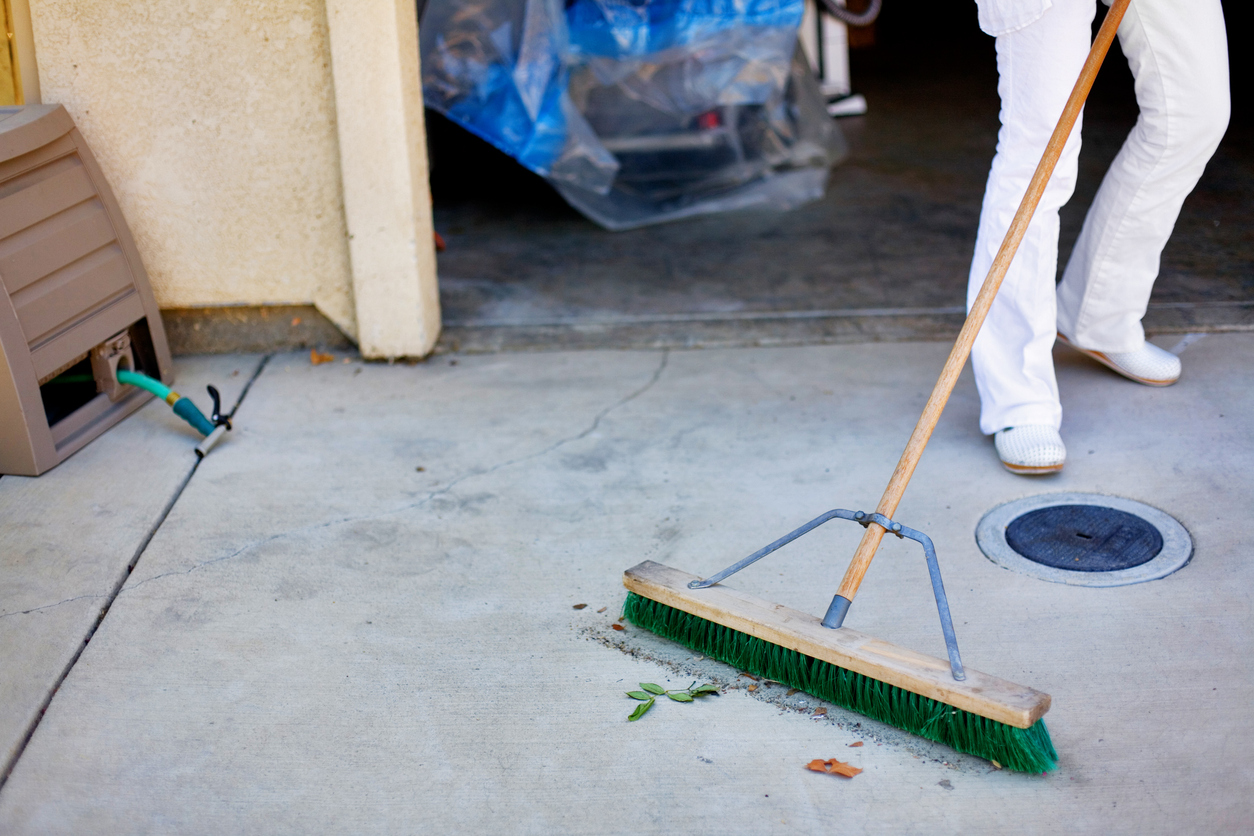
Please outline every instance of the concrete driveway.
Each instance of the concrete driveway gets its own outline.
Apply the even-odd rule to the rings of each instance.
[[[235,400],[256,372],[227,440],[196,468],[190,431],[157,402],[40,479],[0,478],[0,731],[8,776],[0,791],[0,833],[116,833],[1132,833],[1246,833],[1254,826],[1253,611],[1254,334],[1214,334],[1188,346],[1183,381],[1163,391],[1137,386],[1062,348],[1057,354],[1070,459],[1062,476],[1031,480],[1006,473],[976,426],[977,399],[969,376],[962,380],[896,517],[935,538],[966,664],[1053,694],[1048,722],[1062,762],[1049,776],[1016,775],[711,662],[634,629],[611,630],[623,601],[621,571],[645,558],[708,574],[830,507],[872,509],[949,347],[912,343],[693,351],[561,352],[438,357],[414,366],[364,364],[347,355],[315,368],[307,355],[183,359],[179,389],[203,401],[203,382],[215,382]],[[1061,490],[1106,493],[1138,499],[1175,515],[1195,539],[1192,563],[1160,581],[1103,590],[1047,583],[995,566],[975,547],[974,526],[987,510],[1012,498]],[[909,543],[886,542],[855,603],[848,626],[939,656],[944,650],[923,562]],[[742,574],[731,585],[804,611],[823,612],[861,530],[826,527]],[[725,693],[690,704],[665,702],[633,724],[625,691],[645,680],[673,688],[714,681]],[[835,757],[865,770],[852,780],[806,771],[810,759]]]

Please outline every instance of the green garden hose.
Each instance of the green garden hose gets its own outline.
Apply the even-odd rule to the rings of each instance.
[[[214,432],[216,426],[204,416],[191,400],[178,394],[162,383],[142,373],[118,369],[117,378],[120,383],[135,386],[149,392],[166,401],[173,409],[174,413],[186,421],[203,436],[208,436]]]

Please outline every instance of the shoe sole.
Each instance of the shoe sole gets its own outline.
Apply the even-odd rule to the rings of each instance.
[[[1060,472],[1064,468],[1064,463],[1060,463],[1055,465],[1033,467],[1029,466],[1016,465],[1002,461],[1003,466],[1009,471],[1017,475],[1048,475]]]
[[[1093,359],[1126,378],[1150,387],[1164,387],[1169,386],[1177,382],[1178,378],[1166,379],[1154,379],[1144,378],[1133,374],[1114,363],[1108,356],[1101,352],[1081,348],[1072,344],[1063,334],[1058,333],[1057,338],[1060,342],[1076,351]]]

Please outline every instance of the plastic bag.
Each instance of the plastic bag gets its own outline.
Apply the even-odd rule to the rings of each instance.
[[[424,103],[496,146],[527,167],[555,182],[569,181],[596,192],[607,192],[619,166],[573,107],[567,89],[570,67],[564,62],[566,29],[563,10],[557,0],[431,0],[424,9],[420,34]]]
[[[822,196],[829,166],[844,154],[844,141],[824,110],[817,85],[795,45],[802,0],[572,0],[564,7],[556,0],[429,0],[420,27],[425,102],[545,177],[576,208],[607,228],[621,229],[703,213],[755,206],[786,209]]]

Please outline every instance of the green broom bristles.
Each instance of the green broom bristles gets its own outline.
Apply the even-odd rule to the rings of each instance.
[[[1016,728],[954,707],[748,635],[631,592],[624,605],[624,616],[633,624],[753,674],[794,687],[845,708],[972,755],[991,760],[1008,769],[1030,773],[1042,773],[1055,768],[1058,757],[1042,719],[1027,729]]]

